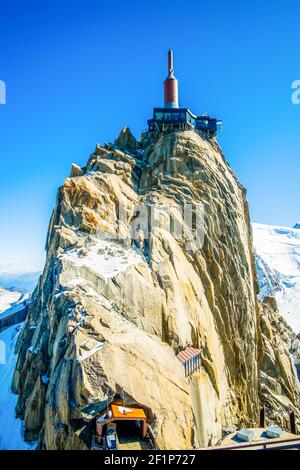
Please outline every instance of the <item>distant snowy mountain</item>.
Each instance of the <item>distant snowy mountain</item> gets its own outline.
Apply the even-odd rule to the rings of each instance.
[[[9,273],[0,271],[0,317],[14,313],[23,308],[26,303],[28,303],[31,293],[37,283],[38,279],[40,273]]]
[[[257,224],[253,224],[253,230],[254,244],[256,259],[256,267],[260,288],[260,298],[269,295],[274,295],[277,300],[280,312],[297,334],[300,332],[300,224],[296,224],[295,228],[291,228],[272,226]]]
[[[18,291],[22,293],[28,292],[32,291],[37,283],[40,273],[41,272],[29,272],[25,273],[3,272],[0,271],[0,287],[6,289]]]

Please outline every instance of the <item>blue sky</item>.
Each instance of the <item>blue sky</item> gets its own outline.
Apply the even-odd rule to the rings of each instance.
[[[144,128],[153,108],[162,104],[163,94],[162,83],[166,74],[166,55],[169,47],[174,48],[176,76],[179,80],[180,104],[199,114],[206,112],[223,120],[223,130],[219,139],[228,160],[248,192],[252,221],[290,226],[300,219],[299,199],[300,107],[291,103],[291,83],[300,78],[299,49],[300,4],[296,1],[222,1],[206,2],[195,0],[104,2],[100,0],[68,1],[3,0],[1,4],[0,51],[0,79],[7,83],[7,105],[0,105],[0,215],[2,223],[0,233],[0,265],[11,263],[24,264],[24,269],[41,265],[48,222],[54,205],[57,188],[69,174],[71,163],[84,164],[97,143],[115,139],[121,128],[128,125],[136,135]]]

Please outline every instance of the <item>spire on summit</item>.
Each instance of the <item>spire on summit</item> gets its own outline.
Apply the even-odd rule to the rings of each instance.
[[[164,108],[179,108],[178,99],[178,82],[174,75],[173,60],[173,53],[172,49],[169,49],[168,54],[168,75],[164,83]]]

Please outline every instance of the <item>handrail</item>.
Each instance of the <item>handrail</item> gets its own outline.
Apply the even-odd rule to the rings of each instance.
[[[97,434],[93,433],[92,434],[92,447],[104,448],[106,447],[105,438],[102,436],[98,436]]]
[[[254,442],[234,445],[226,446],[214,447],[198,449],[201,450],[236,450],[250,448],[256,448],[260,447],[263,450],[272,450],[274,445],[276,449],[277,448],[291,448],[296,446],[300,448],[300,437],[294,437],[296,438],[278,439],[270,440],[266,441],[262,440]]]
[[[154,432],[151,426],[148,423],[148,430],[147,428],[149,439],[154,449],[155,450],[159,450],[159,448],[156,441],[156,437]]]
[[[17,324],[22,322],[26,319],[28,312],[28,304],[25,304],[21,309],[15,312],[10,313],[10,314],[5,316],[6,315],[2,314],[2,318],[0,315],[0,330]]]

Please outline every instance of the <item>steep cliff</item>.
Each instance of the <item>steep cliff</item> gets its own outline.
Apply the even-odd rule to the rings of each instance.
[[[84,169],[73,164],[71,175],[59,190],[49,229],[45,269],[33,296],[28,317],[17,345],[18,361],[12,386],[19,395],[17,414],[24,418],[27,439],[39,438],[40,448],[55,449],[89,448],[79,425],[82,409],[93,402],[105,402],[106,398],[120,392],[131,402],[143,404],[147,409],[160,448],[181,449],[209,445],[219,440],[224,426],[256,426],[260,403],[267,403],[271,418],[280,421],[282,412],[299,409],[299,385],[283,334],[278,327],[278,313],[269,305],[261,305],[258,300],[248,209],[244,190],[227,164],[217,143],[194,131],[173,132],[154,137],[144,133],[142,143],[137,143],[128,129],[124,129],[115,143],[96,148]],[[190,344],[202,350],[202,364],[200,372],[187,379],[176,354]]]

